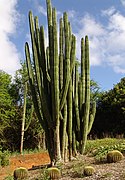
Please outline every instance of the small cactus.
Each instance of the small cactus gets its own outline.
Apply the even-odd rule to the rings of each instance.
[[[90,166],[85,166],[84,169],[84,175],[89,176],[91,176],[95,171],[94,167]]]
[[[58,180],[61,176],[60,170],[59,169],[55,167],[50,167],[52,168],[48,168],[48,174],[51,180]]]
[[[23,167],[20,167],[14,170],[14,180],[26,180],[28,177],[28,170],[27,169]]]
[[[114,150],[109,152],[108,151],[107,158],[107,162],[111,163],[116,162],[117,162],[123,159],[123,155],[120,151],[116,150]]]

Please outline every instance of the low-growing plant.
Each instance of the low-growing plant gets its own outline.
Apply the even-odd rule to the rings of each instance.
[[[116,162],[117,162],[123,159],[123,155],[120,151],[116,150],[114,150],[109,152],[108,151],[107,158],[107,162],[111,163]]]
[[[7,149],[6,151],[2,151],[4,152],[0,151],[0,164],[2,167],[10,165],[9,164],[9,159],[10,153]]]
[[[14,177],[10,175],[8,176],[7,176],[3,179],[6,180],[15,180],[12,178]]]
[[[113,174],[109,172],[106,173],[101,176],[101,179],[106,178],[108,178],[112,176]]]
[[[117,150],[123,153],[125,153],[125,140],[121,139],[110,138],[106,138],[104,139],[99,140],[101,139],[99,139],[91,141],[88,142],[87,149],[86,151],[88,151],[88,154],[95,157],[95,160],[101,162],[106,161],[106,157],[108,152],[113,150]]]
[[[87,142],[86,149],[85,153],[93,156],[98,150],[96,149],[101,149],[100,147],[112,148],[113,149],[111,150],[116,149],[123,153],[125,152],[125,139],[108,138],[107,138],[104,138],[104,139],[88,140]]]

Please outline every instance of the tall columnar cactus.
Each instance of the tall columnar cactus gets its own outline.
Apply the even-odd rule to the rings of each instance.
[[[84,103],[84,107],[83,112],[84,110],[83,120],[82,118],[83,122],[83,129],[82,144],[82,153],[84,152],[87,138],[88,127],[89,119],[90,103],[90,72],[89,57],[89,43],[87,35],[85,38],[85,91],[84,95],[85,93]]]
[[[78,62],[76,63],[75,70],[75,80],[74,100],[76,124],[76,128],[79,144],[80,142],[80,149],[79,149],[82,155],[84,153],[87,139],[87,136],[90,132],[94,119],[96,111],[96,103],[94,102],[91,103],[90,100],[90,73],[89,54],[89,43],[88,36],[85,36],[85,43],[83,37],[81,40],[81,74],[79,75],[78,69],[79,65]]]
[[[34,107],[39,120],[41,123],[45,131],[47,147],[50,155],[51,161],[57,161],[61,159],[66,159],[65,155],[69,154],[69,158],[71,161],[73,152],[74,150],[76,155],[76,147],[75,143],[77,139],[80,143],[82,148],[82,154],[84,150],[87,138],[87,134],[90,132],[94,118],[95,110],[95,104],[93,107],[92,112],[90,106],[90,89],[89,56],[89,45],[87,35],[85,38],[85,43],[82,37],[81,44],[81,74],[79,77],[78,67],[78,63],[76,59],[76,38],[72,33],[70,23],[69,24],[67,13],[65,12],[60,20],[59,37],[59,46],[58,43],[57,22],[56,17],[56,9],[52,7],[50,0],[46,0],[47,8],[48,30],[48,47],[45,47],[44,36],[44,30],[43,26],[39,26],[38,18],[36,17],[34,18],[31,10],[29,13],[29,19],[31,39],[32,43],[33,61],[34,66],[32,66],[32,60],[30,57],[30,55],[28,43],[25,44],[25,52],[31,90]],[[70,153],[66,153],[68,148],[69,152]]]

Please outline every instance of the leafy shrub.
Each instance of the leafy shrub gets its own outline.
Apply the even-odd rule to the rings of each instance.
[[[0,151],[0,164],[2,167],[10,165],[9,164],[9,159],[10,153],[7,149],[6,151],[2,151],[4,152]]]
[[[121,152],[124,152],[125,150],[125,144],[117,144],[119,145],[114,145],[110,146],[106,145],[107,146],[101,146],[95,150],[94,150],[92,154],[94,154],[92,155],[96,157],[94,158],[98,161],[105,161],[106,159],[107,153],[110,151],[117,150]]]
[[[121,150],[125,151],[125,139],[121,139],[111,138],[105,138],[103,139],[89,140],[88,140],[86,145],[86,149],[85,153],[90,154],[95,150],[101,146],[115,146],[115,144],[118,148],[118,144],[120,146],[119,149],[121,146]]]
[[[108,152],[113,150],[117,150],[123,153],[125,153],[125,140],[123,139],[107,138],[103,139],[91,140],[88,140],[86,148],[86,153],[92,156],[94,156],[96,160],[100,162],[100,161],[103,162],[101,161],[106,161],[106,157]]]

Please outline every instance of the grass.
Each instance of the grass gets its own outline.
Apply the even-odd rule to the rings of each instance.
[[[14,180],[13,176],[9,175],[8,176],[3,179],[5,180]]]
[[[101,178],[101,179],[111,177],[112,175],[112,173],[106,173],[102,175]]]
[[[47,150],[45,150],[36,148],[34,149],[24,149],[23,151],[23,155],[26,154],[33,154],[38,153],[47,152]],[[20,152],[19,151],[15,151],[11,153],[11,156],[16,156],[20,155]]]

